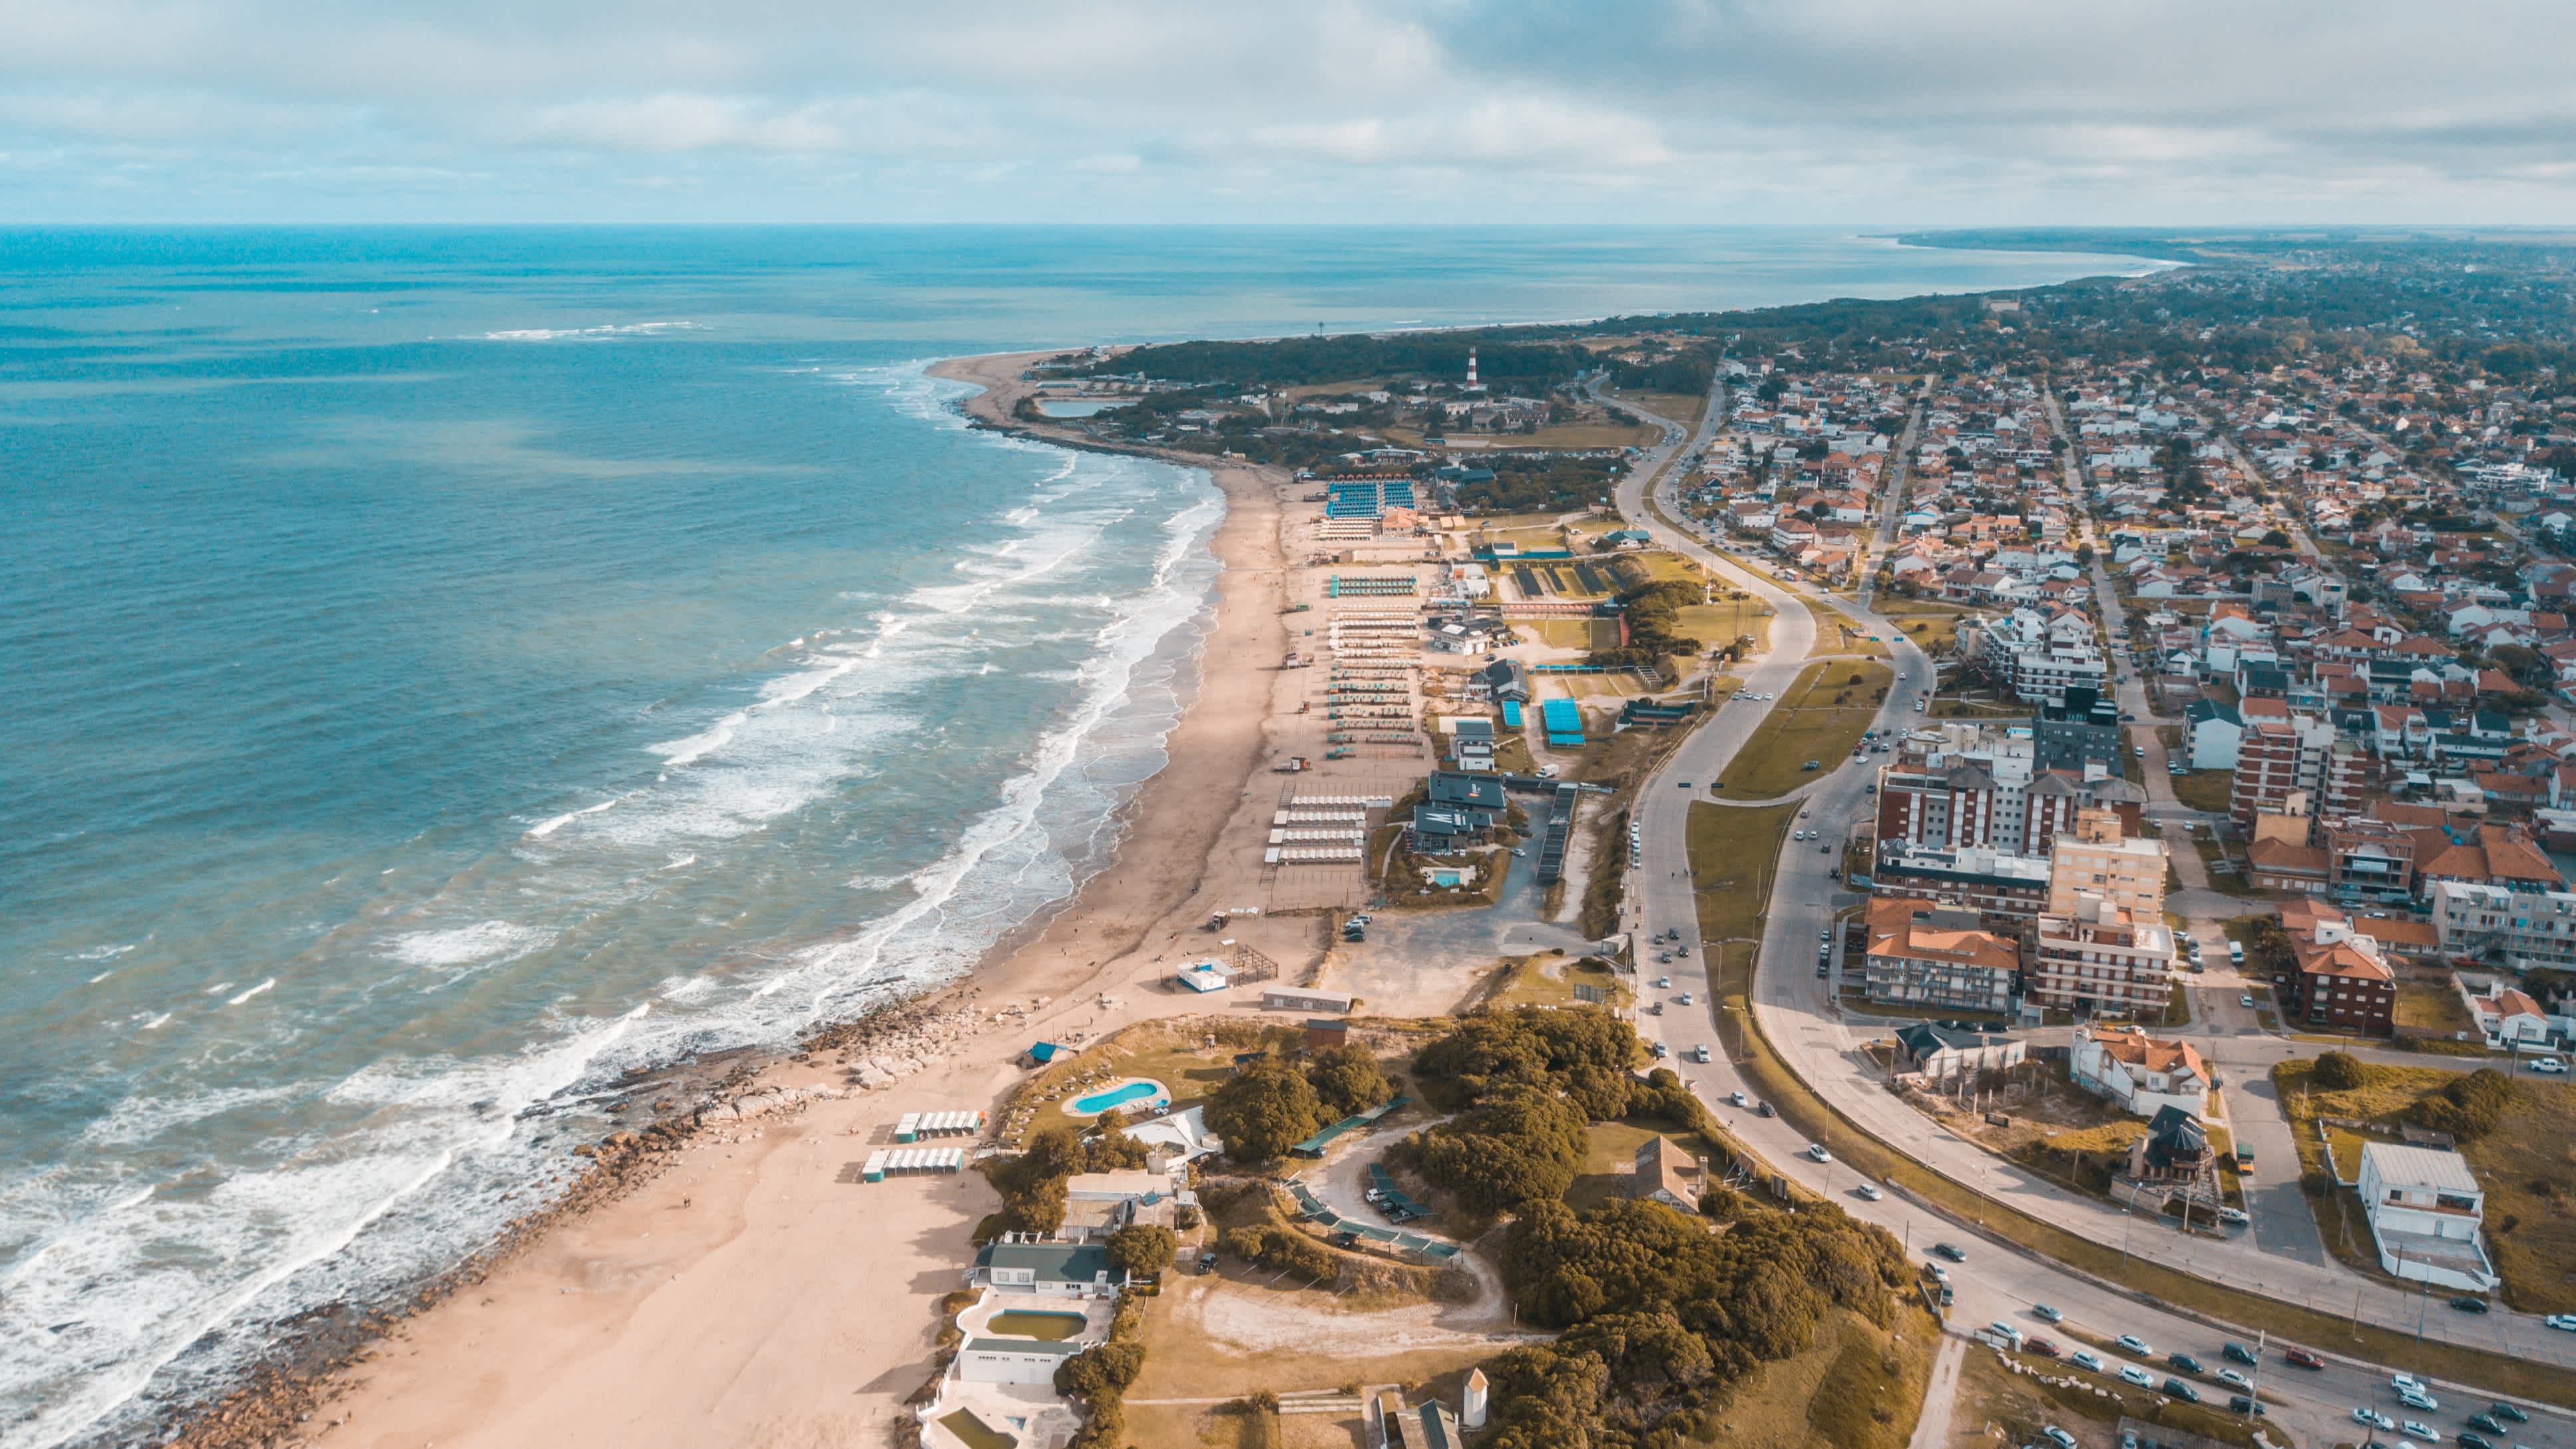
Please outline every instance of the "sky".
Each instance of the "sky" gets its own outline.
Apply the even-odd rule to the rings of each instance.
[[[867,0],[0,0],[0,222],[1252,222],[2068,225],[2576,223],[2576,31],[2563,0],[2067,3],[2063,0],[1298,0],[1294,2]]]

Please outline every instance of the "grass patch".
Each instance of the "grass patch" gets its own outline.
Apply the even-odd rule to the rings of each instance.
[[[1749,959],[1762,933],[1762,923],[1784,834],[1790,829],[1800,807],[1794,801],[1766,807],[1738,808],[1699,802],[1690,807],[1687,826],[1688,851],[1704,949],[1742,953]]]
[[[2396,984],[2394,1023],[2399,1030],[2448,1037],[2457,1032],[2475,1032],[2475,1024],[2460,996],[2446,978],[2436,981],[2418,977],[2401,977]]]
[[[1874,719],[1892,677],[1892,669],[1881,663],[1840,661],[1810,664],[1767,716],[1727,769],[1727,785],[1734,799],[1761,799],[1782,794],[1840,765]],[[1819,762],[1819,771],[1805,771],[1802,764],[1810,758]]]
[[[1891,649],[1874,625],[1864,624],[1846,613],[1810,598],[1807,602],[1817,624],[1816,651],[1820,653],[1859,653],[1879,658],[1888,658]]]
[[[1940,1339],[1937,1323],[1917,1308],[1902,1310],[1892,1330],[1882,1330],[1847,1309],[1834,1309],[1820,1322],[1810,1347],[1786,1359],[1764,1364],[1730,1389],[1720,1415],[1722,1426],[1713,1437],[1689,1441],[1735,1449],[1903,1449],[1912,1436]]]
[[[2411,1335],[2262,1297],[2160,1265],[2122,1257],[2116,1245],[2106,1245],[1987,1198],[1898,1152],[1835,1112],[1786,1066],[1746,1011],[1721,1010],[1717,1020],[1719,1037],[1745,1078],[1791,1125],[1813,1141],[1822,1142],[1852,1169],[1903,1190],[1959,1221],[1979,1223],[2038,1254],[2187,1312],[2201,1314],[2245,1334],[2255,1332],[2382,1362],[2413,1362],[2422,1372],[2503,1393],[2576,1408],[2576,1378],[2553,1367],[2429,1340],[2418,1346]],[[1753,958],[1751,950],[1729,950],[1710,963],[1719,1004],[1741,1007],[1749,998]],[[1704,890],[1700,896],[1703,937],[1714,944],[1722,926],[1759,913]],[[1725,857],[1704,855],[1695,817],[1691,848],[1695,869],[1706,871]],[[2541,1139],[2563,1145],[2571,1136],[2564,1125]],[[2561,1250],[2560,1262],[2576,1262],[2576,1246]]]
[[[2576,1086],[2520,1079],[2516,1102],[2493,1131],[2459,1148],[2485,1192],[2486,1240],[2509,1306],[2526,1313],[2576,1312],[2576,1150]],[[2360,1149],[2369,1140],[2396,1140],[2395,1123],[2412,1104],[2462,1075],[2444,1068],[2366,1065],[2363,1086],[2337,1093],[2311,1090],[2312,1059],[2293,1059],[2273,1068],[2275,1090],[2298,1141],[2302,1170],[2325,1171],[2329,1144],[2317,1141],[2315,1119],[2338,1118],[2371,1123],[2387,1130],[2376,1134],[2329,1128],[2333,1164],[2346,1179],[2357,1174]],[[2376,1274],[2378,1257],[2355,1194],[2339,1186],[2308,1194],[2329,1247],[2338,1257]]]
[[[1013,1449],[1017,1442],[1013,1437],[989,1426],[969,1410],[960,1409],[938,1420],[940,1425],[972,1449]]]
[[[1611,1009],[1624,1009],[1633,994],[1616,973],[1600,963],[1557,956],[1529,956],[1507,960],[1485,1001],[1504,1008],[1526,1005],[1571,1006],[1578,1003],[1574,988],[1578,984],[1598,987],[1609,994]]]
[[[2177,800],[2191,809],[2210,813],[2225,814],[2229,808],[2233,776],[2231,771],[2208,770],[2170,777],[2173,792]]]

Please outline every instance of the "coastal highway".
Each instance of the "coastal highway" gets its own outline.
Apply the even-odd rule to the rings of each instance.
[[[2214,1364],[2219,1332],[1993,1240],[1890,1192],[1878,1203],[1856,1198],[1851,1171],[1807,1157],[1807,1144],[1781,1120],[1727,1107],[1731,1093],[1752,1091],[1736,1074],[1710,1016],[1673,1008],[1684,991],[1700,1003],[1712,1000],[1703,951],[1693,948],[1669,965],[1640,970],[1641,980],[1670,971],[1667,1014],[1642,1020],[1674,1050],[1676,1067],[1737,1135],[1779,1170],[1921,1249],[1938,1240],[1967,1247],[1970,1261],[1951,1268],[1960,1325],[2003,1319],[2038,1332],[2027,1312],[2033,1302],[2048,1302],[2103,1337],[2134,1331],[2165,1352],[2180,1346]],[[1823,1074],[1849,1073],[1840,1048],[1843,1031],[1812,974],[1809,944],[1830,919],[1837,888],[1825,873],[1840,857],[1804,842],[1784,842],[1755,982],[1764,1030],[1813,1086],[1818,1054],[1835,1061]],[[1697,912],[1687,868],[1687,808],[1724,769],[1767,712],[1759,702],[1721,705],[1642,788],[1635,812],[1644,848],[1631,896],[1631,925],[1650,934],[1672,928],[1697,946]],[[1617,501],[1629,521],[1775,607],[1770,651],[1746,676],[1751,691],[1774,694],[1797,673],[1814,638],[1814,623],[1800,599],[1775,581],[1706,550],[1644,505],[1679,444],[1651,451],[1621,484]],[[2276,1360],[2266,1364],[2265,1393],[2289,1396],[2277,1413],[2283,1427],[2311,1442],[2356,1438],[2348,1412],[2385,1386],[2384,1375],[2343,1363],[2317,1374],[2281,1369]],[[1933,1164],[1974,1187],[1996,1164],[1992,1156],[1951,1138],[1865,1080],[1851,1083],[1903,1115],[1871,1130],[1910,1155],[1948,1158],[1951,1147],[1981,1158]],[[2469,1323],[2435,1304],[2424,1325],[2426,1336],[2474,1343],[2494,1332],[2509,1353],[2554,1362],[2576,1359],[2576,1335],[2553,1334],[2561,1343],[2526,1336],[2553,1333],[2536,1325]],[[1813,816],[1836,836],[1865,810],[1868,765],[1853,761],[1803,789]],[[1932,682],[1931,664],[1893,628],[1864,614],[1894,646],[1898,678],[1879,723],[1898,726],[1915,718],[1907,701]],[[2545,1414],[2513,1435],[2514,1442],[2576,1446],[2576,1425]],[[2423,1307],[2412,1294],[2401,1304],[2365,1303],[2366,1315],[2385,1325],[2412,1330]],[[2204,1244],[2160,1229],[2136,1233],[2187,1255]],[[1719,413],[1713,406],[1692,446],[1713,430]],[[2129,1223],[2095,1232],[2099,1241],[2116,1241]],[[1686,1060],[1702,1044],[1713,1052],[1705,1066]],[[2058,1216],[2056,1203],[2016,1203]]]

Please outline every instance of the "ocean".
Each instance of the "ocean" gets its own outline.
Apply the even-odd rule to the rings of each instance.
[[[0,1112],[0,1446],[122,1442],[233,1378],[301,1312],[373,1299],[455,1262],[558,1185],[623,1073],[718,1049],[777,1047],[808,1026],[959,974],[1102,863],[1113,811],[1152,771],[1195,678],[1222,502],[1199,471],[969,431],[926,361],[959,353],[1086,342],[1450,325],[2018,286],[2154,265],[2123,258],[1933,250],[1813,230],[643,229],[0,231]]]

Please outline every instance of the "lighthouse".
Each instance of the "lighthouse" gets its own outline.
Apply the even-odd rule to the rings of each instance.
[[[1464,391],[1474,392],[1483,390],[1478,378],[1476,352],[1471,346],[1468,356]]]

